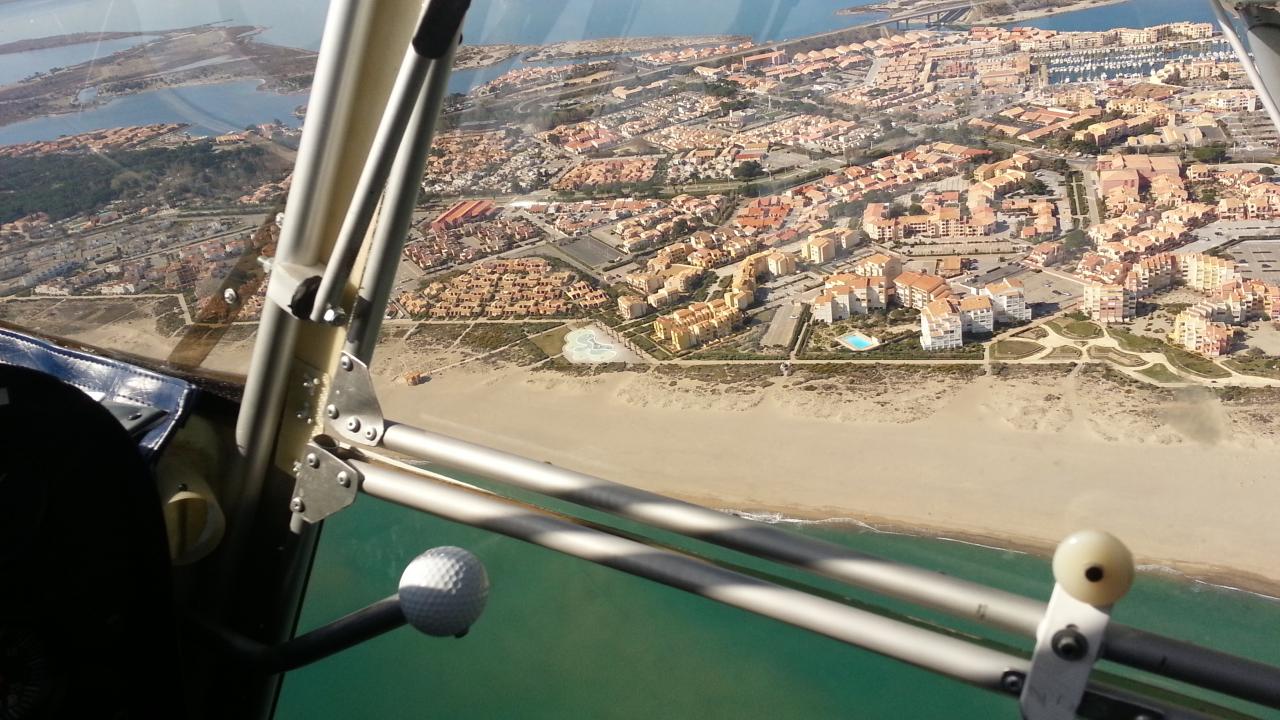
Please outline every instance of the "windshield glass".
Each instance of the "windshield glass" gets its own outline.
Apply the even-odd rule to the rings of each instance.
[[[1122,622],[1280,663],[1276,429],[1280,394],[1280,139],[1204,0],[885,0],[473,0],[372,368],[387,417],[1044,599],[1053,586],[1045,557],[1058,540],[1083,526],[1108,529],[1129,544],[1142,568],[1135,591],[1115,612]],[[243,375],[248,365],[307,105],[326,2],[207,3],[160,0],[12,0],[0,3],[0,322],[202,371]],[[1013,710],[1009,701],[743,613],[369,499],[328,522],[301,623],[309,628],[388,593],[405,561],[428,545],[458,543],[483,555],[495,580],[493,607],[471,637],[446,646],[396,634],[289,676],[280,717],[394,716],[418,701],[455,716],[829,716],[856,706],[870,717],[988,717]],[[353,673],[393,691],[351,692]],[[835,585],[820,586],[854,602],[882,601]]]

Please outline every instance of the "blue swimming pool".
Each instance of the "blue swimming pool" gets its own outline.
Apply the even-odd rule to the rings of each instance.
[[[879,340],[855,332],[841,337],[840,340],[852,349],[859,351],[866,350],[874,347],[879,344]]]

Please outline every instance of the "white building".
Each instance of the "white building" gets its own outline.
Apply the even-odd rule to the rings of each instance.
[[[958,308],[964,333],[982,333],[989,334],[994,332],[995,317],[991,298],[984,295],[970,295],[960,300]]]
[[[1031,320],[1032,312],[1025,299],[1024,286],[1020,280],[1007,278],[987,285],[983,289],[981,294],[991,299],[995,320],[1001,322],[1025,322]]]
[[[920,314],[921,330],[920,342],[923,349],[929,351],[959,348],[963,343],[962,330],[963,326],[957,302],[949,298],[940,298],[927,304]]]

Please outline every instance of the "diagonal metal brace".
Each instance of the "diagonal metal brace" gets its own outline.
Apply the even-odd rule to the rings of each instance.
[[[352,354],[344,353],[340,356],[338,368],[332,379],[327,404],[325,408],[326,426],[330,433],[350,443],[369,446],[377,446],[383,437],[385,423],[367,365]]]
[[[317,523],[353,504],[362,479],[360,473],[352,466],[316,441],[307,443],[302,459],[295,466],[296,484],[290,504],[290,509],[294,515],[309,523]]]

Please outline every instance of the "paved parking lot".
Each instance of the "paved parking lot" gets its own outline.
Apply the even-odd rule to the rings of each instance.
[[[570,242],[564,243],[561,247],[564,251],[584,264],[594,267],[599,267],[613,261],[619,257],[620,251],[588,235],[584,235]]]
[[[1080,297],[1082,293],[1083,284],[1074,280],[1070,280],[1048,272],[1036,272],[1028,270],[1017,276],[1024,284],[1026,300],[1030,304],[1044,303],[1053,304],[1059,304]]]
[[[1178,254],[1199,253],[1206,252],[1216,247],[1242,238],[1249,239],[1275,237],[1280,237],[1280,221],[1244,220],[1246,221],[1217,221],[1191,231],[1195,240],[1174,251]]]
[[[1239,262],[1242,274],[1249,279],[1260,279],[1272,284],[1280,284],[1280,238],[1262,240],[1251,240],[1239,243],[1229,249],[1229,253]]]

